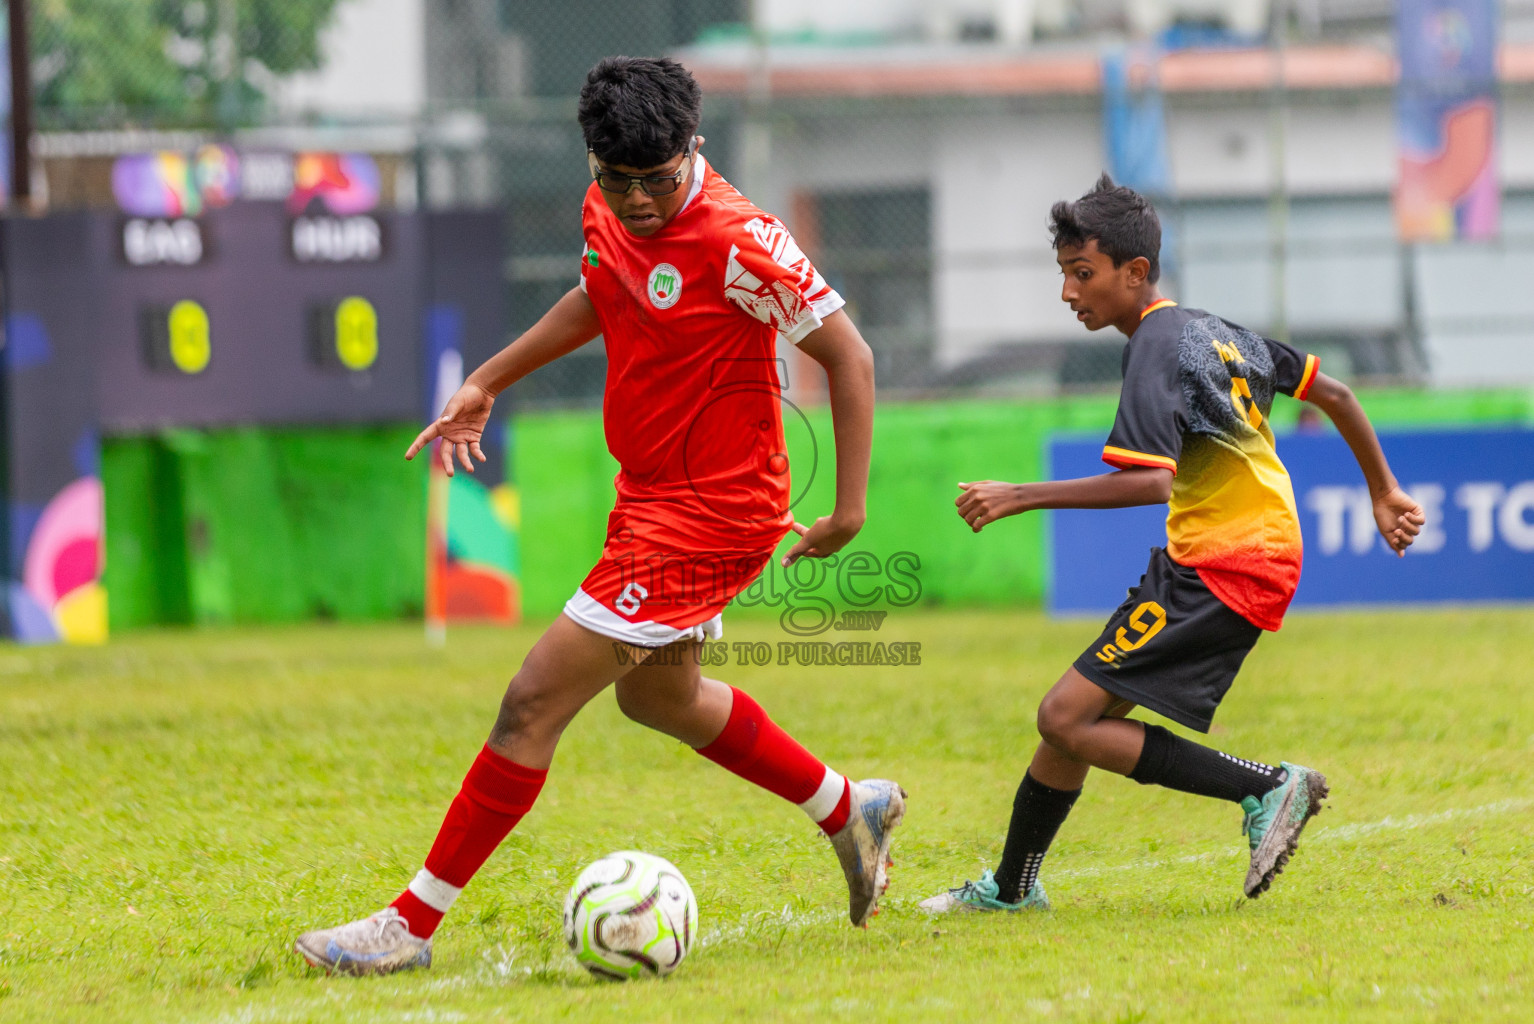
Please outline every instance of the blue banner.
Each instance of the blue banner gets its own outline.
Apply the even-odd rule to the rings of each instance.
[[[1403,85],[1437,91],[1471,92],[1485,89],[1496,80],[1496,45],[1498,14],[1496,0],[1398,0],[1396,12],[1401,81]]]
[[[1172,195],[1172,186],[1163,98],[1156,74],[1160,55],[1153,49],[1137,48],[1133,52],[1115,48],[1101,54],[1103,140],[1106,168],[1118,184],[1128,186],[1156,201]],[[1176,264],[1175,218],[1163,216],[1159,267],[1166,277],[1176,279],[1179,269]]]
[[[1396,100],[1399,147],[1395,207],[1399,236],[1405,241],[1438,241],[1493,238],[1498,232],[1500,217],[1500,190],[1497,175],[1497,88],[1496,65],[1498,21],[1496,0],[1399,0],[1396,11],[1400,74]]]
[[[1278,451],[1293,480],[1305,547],[1303,572],[1293,607],[1350,605],[1534,600],[1534,430],[1392,433],[1380,438],[1401,485],[1423,505],[1428,519],[1423,531],[1404,559],[1392,554],[1378,535],[1362,474],[1345,442],[1333,434],[1290,434],[1279,438]],[[1151,546],[1165,545],[1165,506],[1115,510],[1072,510],[1052,512],[1050,609],[1055,613],[1105,615],[1117,606],[1144,570]],[[1109,470],[1100,460],[1102,441],[1055,439],[1048,449],[1052,476],[1057,479],[1094,475]]]
[[[1157,53],[1140,51],[1137,60],[1123,49],[1104,52],[1101,57],[1104,145],[1108,167],[1116,182],[1151,196],[1164,196],[1171,192],[1166,126],[1162,95],[1156,76]],[[1130,78],[1137,65],[1146,80],[1137,88]]]

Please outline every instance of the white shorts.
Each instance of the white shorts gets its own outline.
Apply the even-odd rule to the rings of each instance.
[[[690,639],[699,642],[722,639],[722,613],[690,627],[676,627],[652,620],[631,621],[622,617],[587,594],[584,589],[579,588],[563,608],[565,615],[579,625],[599,634],[632,645],[646,647],[662,647],[683,640]]]

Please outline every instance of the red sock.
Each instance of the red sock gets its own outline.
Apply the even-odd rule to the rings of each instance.
[[[461,890],[536,801],[548,771],[524,767],[494,753],[487,745],[478,755],[451,804],[425,862],[425,867],[392,905],[408,922],[411,934],[429,939]]]
[[[773,722],[756,702],[741,690],[732,687],[733,702],[729,718],[722,733],[708,746],[698,749],[698,753],[743,778],[799,806],[829,835],[839,831],[847,822],[850,804],[850,787],[846,779],[828,768]]]

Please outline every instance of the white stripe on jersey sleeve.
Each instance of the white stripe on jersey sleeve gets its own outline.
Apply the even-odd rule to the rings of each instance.
[[[792,343],[797,344],[822,325],[824,319],[845,305],[845,301],[825,280],[782,224],[768,217],[759,217],[745,225],[746,245],[756,244],[786,274],[766,282],[746,268],[739,258],[741,250],[739,245],[732,246],[726,269],[725,296],[754,318],[775,328]]]

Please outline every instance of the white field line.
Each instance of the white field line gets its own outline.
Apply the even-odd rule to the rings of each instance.
[[[1319,829],[1311,840],[1345,840],[1382,831],[1409,830],[1463,818],[1487,816],[1527,808],[1534,804],[1534,799],[1519,798],[1505,800],[1470,808],[1452,809],[1432,814],[1389,816],[1376,822],[1348,824]]]
[[[1346,841],[1361,836],[1387,831],[1411,830],[1465,818],[1481,817],[1518,809],[1534,804],[1532,799],[1512,799],[1476,807],[1452,809],[1431,814],[1392,816],[1377,821],[1311,829],[1305,845],[1329,841]],[[1055,871],[1050,874],[1062,877],[1090,877],[1140,870],[1151,870],[1170,865],[1195,863],[1221,859],[1233,859],[1246,855],[1237,845],[1225,849],[1162,859],[1144,859],[1120,866],[1093,866]]]
[[[1489,816],[1522,809],[1534,805],[1534,798],[1505,800],[1469,808],[1457,808],[1435,813],[1385,817],[1377,821],[1310,829],[1306,838],[1307,845],[1336,841],[1345,841],[1381,832],[1414,830],[1456,820]],[[781,910],[761,912],[739,922],[710,929],[700,935],[696,948],[729,945],[755,935],[770,936],[774,930],[793,931],[834,921],[842,916],[841,911],[827,909],[796,914],[786,904]],[[1089,877],[1133,871],[1152,870],[1166,866],[1245,856],[1247,851],[1234,843],[1230,848],[1170,858],[1144,859],[1121,865],[1072,868],[1049,872],[1056,877]]]
[[[796,913],[785,904],[780,910],[758,912],[741,921],[708,929],[701,933],[695,945],[699,949],[720,945],[727,945],[753,935],[769,936],[773,934],[799,930],[810,926],[828,923],[845,915],[845,911],[826,909]]]
[[[1501,814],[1534,806],[1534,798],[1517,798],[1466,808],[1456,808],[1434,813],[1391,816],[1376,821],[1315,828],[1308,833],[1307,845],[1353,839],[1382,832],[1414,830],[1454,821]],[[795,932],[839,919],[844,911],[828,908],[798,913],[786,905],[777,911],[762,911],[734,923],[709,928],[700,933],[694,948],[724,947],[751,937]],[[1094,866],[1050,872],[1055,877],[1089,877],[1112,873],[1151,870],[1169,865],[1194,863],[1244,855],[1239,847],[1163,859],[1144,859],[1117,866]],[[530,976],[535,968],[519,959],[517,947],[500,946],[484,953],[477,973],[481,980],[502,983]],[[283,1020],[306,1011],[307,1007],[248,1007],[213,1018],[219,1024],[255,1024]],[[374,1012],[371,1019],[430,1024],[454,1022],[466,1019],[454,1011],[434,1011]],[[555,957],[548,967],[551,973],[579,976],[582,971],[565,957]],[[470,979],[458,976],[436,979],[431,987],[441,990],[468,987]]]
[[[757,935],[765,940],[836,920],[844,913],[829,908],[796,912],[788,904],[776,911],[758,911],[742,920],[701,930],[693,945],[693,950],[734,943]],[[586,972],[560,949],[552,957],[542,948],[521,948],[514,944],[500,944],[483,952],[475,973],[479,982],[497,984],[528,978],[536,974],[559,975],[574,978],[584,977]],[[469,979],[461,975],[434,980],[431,986],[436,989],[465,988]]]
[[[1330,841],[1345,841],[1381,832],[1414,830],[1455,820],[1488,816],[1521,809],[1534,804],[1534,799],[1523,798],[1500,801],[1475,807],[1451,809],[1435,813],[1385,817],[1377,821],[1313,828],[1307,832],[1305,842],[1307,846]],[[1247,852],[1237,844],[1225,849],[1162,859],[1144,859],[1119,866],[1094,866],[1063,869],[1049,873],[1057,877],[1091,877],[1140,870],[1151,870],[1170,865],[1186,864],[1245,856]]]

